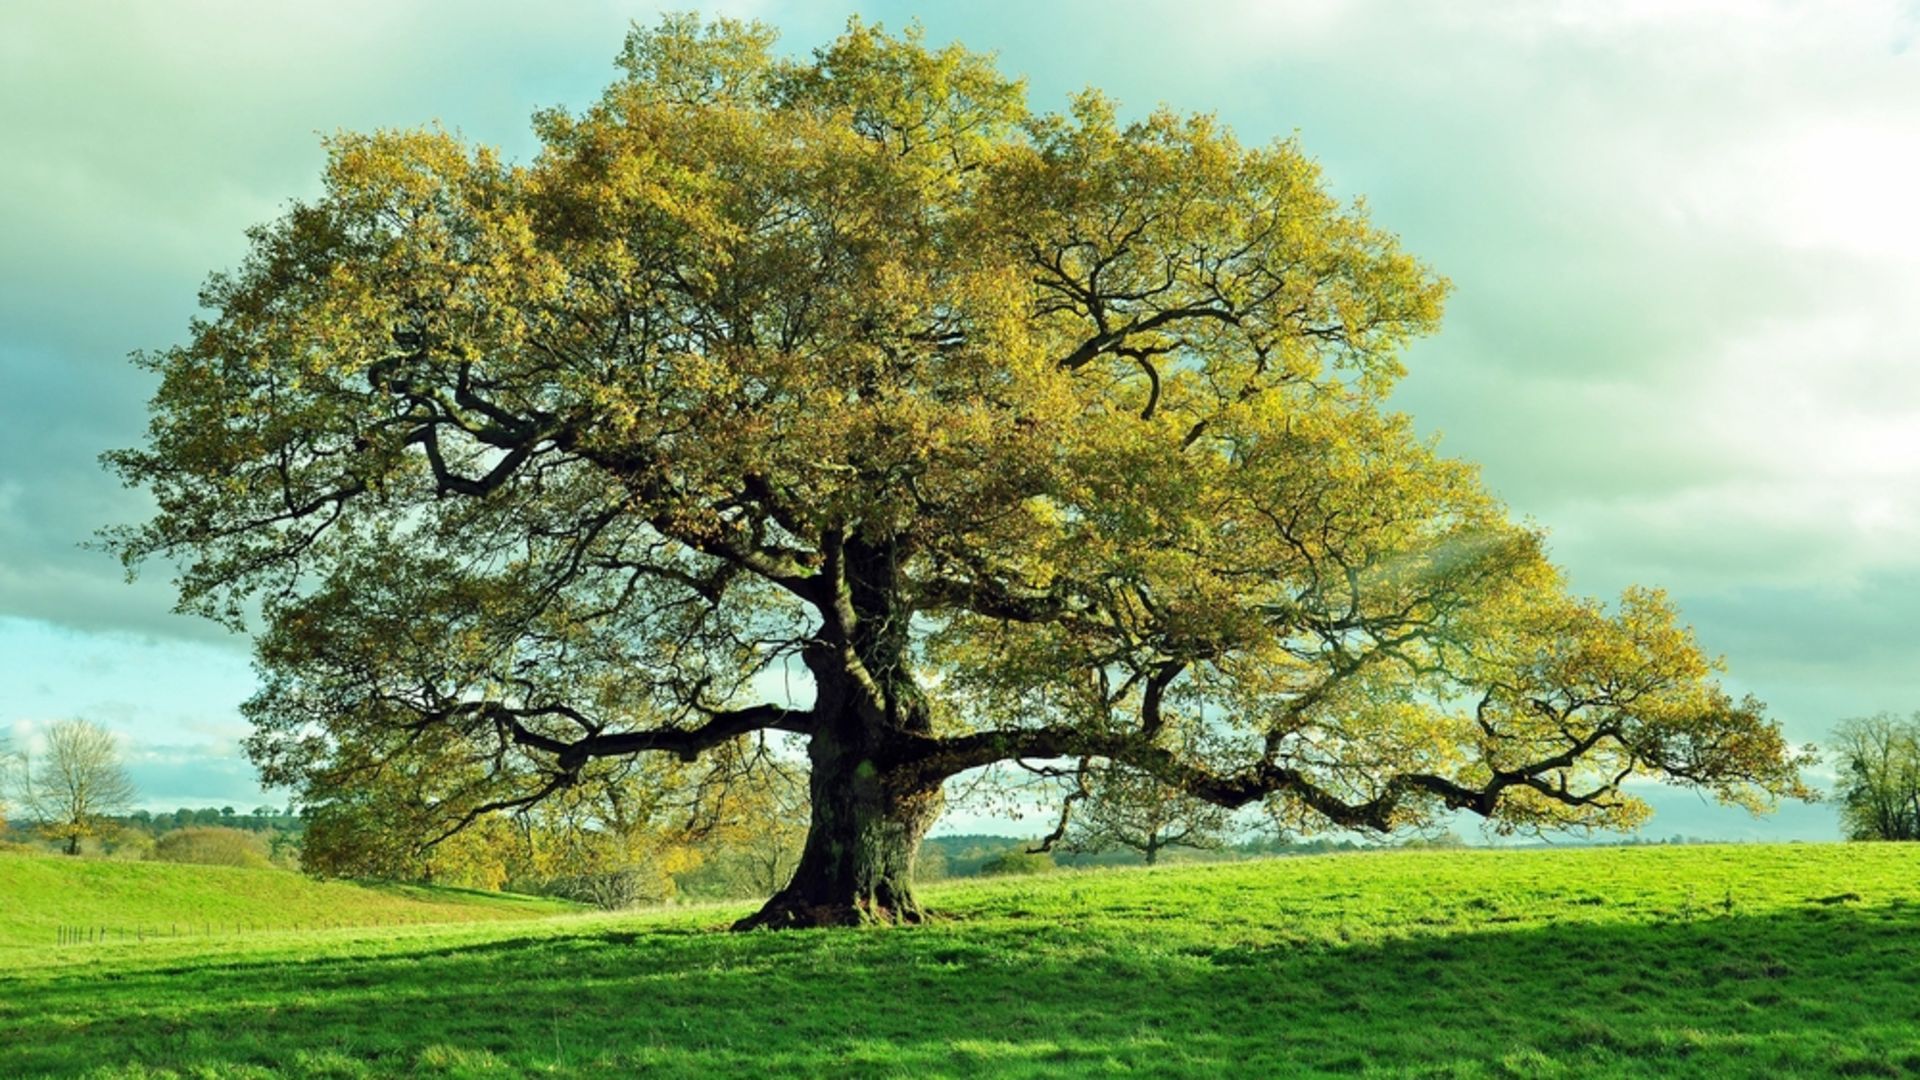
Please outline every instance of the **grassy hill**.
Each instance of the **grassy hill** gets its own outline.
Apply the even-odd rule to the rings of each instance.
[[[0,949],[56,943],[62,926],[116,939],[181,935],[230,936],[261,931],[532,918],[572,910],[571,905],[549,900],[463,890],[409,886],[366,886],[343,882],[318,882],[290,872],[150,862],[126,862],[67,858],[63,856],[0,852]]]
[[[794,1076],[1311,1075],[1448,1076],[1901,1076],[1920,1068],[1920,845],[1801,845],[1366,854],[954,883],[927,891],[948,919],[916,930],[716,933],[738,908],[486,925],[269,935],[250,940],[18,949],[0,961],[0,1075],[191,1076]]]

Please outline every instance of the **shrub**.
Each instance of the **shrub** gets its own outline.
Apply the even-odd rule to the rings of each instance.
[[[263,868],[271,866],[268,848],[263,840],[253,833],[221,826],[192,826],[175,830],[162,836],[154,846],[151,859],[170,862]]]
[[[544,884],[543,890],[547,895],[592,905],[605,910],[621,910],[647,904],[663,903],[669,891],[660,874],[649,867],[640,866],[600,872],[564,876],[551,879]]]
[[[988,860],[980,869],[981,876],[1028,875],[1048,872],[1056,868],[1051,854],[1043,852],[1030,852],[1021,848],[1013,848]]]
[[[99,853],[106,857],[119,860],[136,861],[151,858],[156,842],[152,835],[139,829],[117,824],[110,824],[102,828],[98,836]]]

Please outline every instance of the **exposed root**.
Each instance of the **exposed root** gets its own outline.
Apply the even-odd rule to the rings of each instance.
[[[773,897],[759,911],[734,923],[732,929],[736,931],[801,929],[835,927],[919,925],[932,921],[933,915],[909,899],[906,903],[889,906],[868,900],[833,903],[816,903],[783,894]]]

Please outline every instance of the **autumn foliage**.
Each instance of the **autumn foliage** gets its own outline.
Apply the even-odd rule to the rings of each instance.
[[[1569,596],[1540,539],[1386,404],[1407,342],[1438,327],[1446,283],[1327,186],[1294,140],[1247,145],[1213,118],[1161,110],[1130,117],[1096,91],[1045,114],[986,56],[857,23],[806,60],[780,59],[764,26],[676,17],[629,36],[615,83],[585,111],[538,113],[539,157],[517,164],[435,129],[334,137],[322,194],[256,230],[244,264],[211,280],[190,342],[142,358],[162,378],[146,443],[109,461],[159,501],[155,518],[114,538],[126,559],[176,558],[183,607],[241,625],[257,604],[264,688],[251,705],[253,759],[310,803],[400,805],[393,827],[431,835],[621,775],[645,758],[725,775],[769,738],[806,746],[812,820],[798,870],[752,926],[918,919],[911,862],[951,776],[1010,758],[1114,764],[1222,808],[1263,802],[1288,825],[1390,831],[1466,810],[1506,828],[1633,826],[1647,813],[1626,782],[1652,776],[1750,806],[1801,792],[1796,753],[1756,702],[1731,699],[1661,593],[1636,588],[1611,607]]]

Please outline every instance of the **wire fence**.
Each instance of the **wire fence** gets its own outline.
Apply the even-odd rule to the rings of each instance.
[[[347,921],[327,921],[263,922],[199,920],[130,925],[94,924],[62,924],[55,927],[51,945],[73,946],[189,939],[226,939],[269,933],[288,933],[340,929],[368,929],[429,924],[464,920],[401,917]]]

